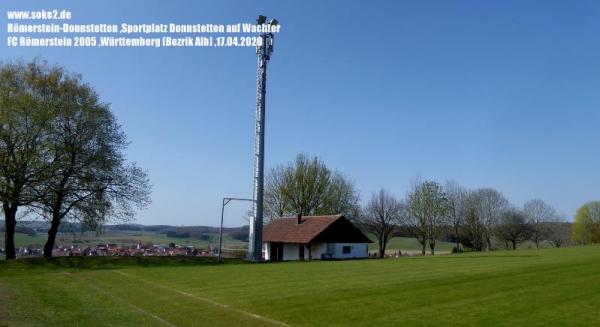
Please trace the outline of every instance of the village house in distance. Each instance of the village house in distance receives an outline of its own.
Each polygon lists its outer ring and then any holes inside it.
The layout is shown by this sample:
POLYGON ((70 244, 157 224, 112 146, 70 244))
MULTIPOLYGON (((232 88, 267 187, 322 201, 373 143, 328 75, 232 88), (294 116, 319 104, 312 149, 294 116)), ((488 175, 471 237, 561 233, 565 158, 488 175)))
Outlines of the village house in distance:
POLYGON ((313 259, 337 259, 364 258, 368 257, 368 244, 373 242, 367 236, 342 215, 329 215, 325 216, 302 216, 278 219, 263 228, 263 259, 271 261, 277 261, 313 259))

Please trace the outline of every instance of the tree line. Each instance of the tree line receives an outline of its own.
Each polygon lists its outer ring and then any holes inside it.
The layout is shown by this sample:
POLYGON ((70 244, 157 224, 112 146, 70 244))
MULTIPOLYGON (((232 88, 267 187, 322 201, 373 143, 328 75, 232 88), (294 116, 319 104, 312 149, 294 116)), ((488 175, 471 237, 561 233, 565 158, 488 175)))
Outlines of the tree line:
MULTIPOLYGON (((280 217, 299 215, 343 214, 376 239, 378 244, 378 255, 383 257, 389 241, 402 230, 421 244, 421 252, 424 256, 427 251, 434 255, 438 241, 449 234, 455 244, 454 251, 470 250, 479 251, 488 251, 499 245, 515 250, 520 242, 531 241, 537 248, 544 242, 559 247, 571 239, 571 224, 550 204, 540 199, 532 199, 520 207, 511 204, 501 192, 492 188, 468 189, 454 181, 440 182, 415 179, 404 197, 396 197, 384 188, 374 194, 362 207, 359 203, 359 194, 353 182, 340 172, 333 171, 318 157, 299 154, 293 162, 277 166, 269 170, 266 177, 265 194, 265 222, 268 223, 280 217)), ((593 233, 585 236, 591 243, 593 233)), ((591 211, 600 208, 590 204, 591 211)), ((595 225, 582 218, 589 226, 595 225)), ((586 226, 585 230, 594 230, 586 226)), ((600 240, 600 227, 598 236, 600 240)))
POLYGON ((511 205, 500 191, 490 188, 468 189, 453 181, 449 181, 444 184, 429 180, 423 181, 417 180, 412 184, 404 198, 396 198, 384 189, 373 195, 358 218, 359 223, 379 239, 379 256, 383 257, 389 240, 399 228, 403 228, 421 244, 421 254, 425 255, 428 249, 433 256, 437 243, 443 234, 450 232, 455 243, 453 251, 460 251, 465 248, 477 251, 491 250, 498 241, 507 248, 515 249, 519 243, 530 240, 538 247, 544 240, 559 248, 570 237, 569 225, 565 223, 565 217, 561 215, 549 204, 539 199, 530 200, 521 208, 511 205))
POLYGON ((150 184, 146 173, 137 165, 126 160, 124 152, 128 144, 126 137, 106 102, 102 102, 95 90, 78 75, 36 59, 28 63, 20 62, 0 63, 0 200, 5 223, 5 250, 7 259, 15 259, 14 235, 18 221, 17 215, 35 214, 50 222, 47 241, 44 246, 44 256, 51 257, 60 223, 69 220, 79 222, 90 228, 98 228, 109 220, 127 221, 133 217, 135 210, 146 207, 150 201, 150 184))

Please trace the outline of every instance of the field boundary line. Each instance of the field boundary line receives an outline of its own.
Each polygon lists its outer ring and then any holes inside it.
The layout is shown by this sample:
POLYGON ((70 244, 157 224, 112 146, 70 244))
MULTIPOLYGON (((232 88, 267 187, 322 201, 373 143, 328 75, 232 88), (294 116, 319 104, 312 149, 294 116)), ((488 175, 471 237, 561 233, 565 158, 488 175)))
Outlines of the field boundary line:
POLYGON ((283 322, 256 314, 251 312, 236 308, 226 304, 220 303, 210 299, 202 297, 183 291, 168 287, 163 285, 152 283, 143 279, 124 272, 119 270, 111 270, 115 273, 117 273, 135 280, 137 280, 147 284, 174 292, 179 294, 185 296, 219 307, 233 311, 237 313, 241 314, 263 321, 276 325, 289 327, 289 325, 283 322))
MULTIPOLYGON (((171 323, 154 314, 135 305, 119 297, 114 294, 100 288, 88 282, 87 286, 91 288, 97 292, 106 296, 112 300, 116 302, 123 303, 132 308, 140 313, 144 314, 151 317, 165 325, 171 327, 177 327, 177 325, 171 323)), ((65 271, 62 272, 62 273, 72 278, 82 280, 71 273, 65 271)))

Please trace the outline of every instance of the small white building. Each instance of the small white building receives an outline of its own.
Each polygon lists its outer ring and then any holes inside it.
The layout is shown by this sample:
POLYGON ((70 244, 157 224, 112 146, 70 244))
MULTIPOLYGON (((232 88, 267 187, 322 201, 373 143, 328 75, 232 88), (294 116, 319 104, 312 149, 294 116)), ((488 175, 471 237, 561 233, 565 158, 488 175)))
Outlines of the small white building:
POLYGON ((324 259, 337 259, 364 258, 368 257, 368 244, 372 242, 363 232, 342 215, 331 215, 327 216, 301 216, 289 218, 281 218, 264 227, 263 234, 263 259, 273 261, 324 259))

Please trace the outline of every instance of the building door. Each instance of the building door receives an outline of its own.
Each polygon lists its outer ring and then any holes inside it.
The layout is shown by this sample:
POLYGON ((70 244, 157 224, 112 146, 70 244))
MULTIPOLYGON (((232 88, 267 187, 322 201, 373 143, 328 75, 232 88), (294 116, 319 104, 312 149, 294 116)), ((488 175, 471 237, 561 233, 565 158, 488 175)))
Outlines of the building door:
POLYGON ((271 261, 282 261, 283 259, 283 243, 271 243, 270 246, 270 257, 271 261))
POLYGON ((304 260, 304 246, 303 244, 299 244, 299 258, 300 260, 304 260))
POLYGON ((328 259, 330 259, 334 257, 335 251, 335 243, 329 243, 327 244, 326 255, 328 259))

